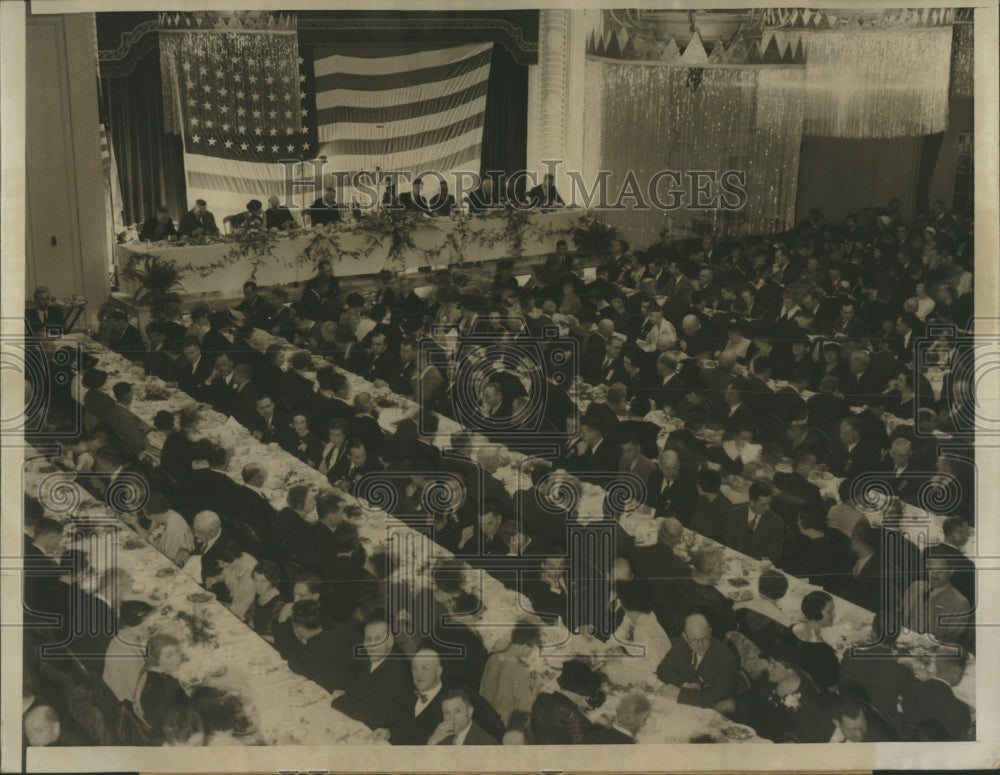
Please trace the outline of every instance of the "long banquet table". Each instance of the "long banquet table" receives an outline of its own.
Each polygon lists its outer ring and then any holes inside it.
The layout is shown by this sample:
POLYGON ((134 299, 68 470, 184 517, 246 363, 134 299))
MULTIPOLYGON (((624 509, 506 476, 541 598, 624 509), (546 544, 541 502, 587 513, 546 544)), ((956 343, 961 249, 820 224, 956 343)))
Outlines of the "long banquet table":
MULTIPOLYGON (((73 548, 72 520, 100 520, 102 534, 109 543, 106 551, 88 551, 88 574, 82 584, 93 583, 108 571, 115 571, 118 581, 131 581, 130 589, 119 589, 126 599, 143 600, 155 608, 149 621, 155 631, 173 635, 180 640, 186 660, 175 676, 189 690, 204 684, 239 695, 255 727, 253 732, 233 742, 274 745, 349 743, 375 743, 370 728, 331 708, 331 694, 315 683, 292 672, 277 651, 199 585, 195 578, 185 573, 123 523, 115 523, 115 513, 72 480, 73 475, 54 466, 38 452, 24 466, 24 491, 39 498, 48 515, 66 523, 66 549, 73 548), (196 636, 188 623, 193 621, 200 633, 196 636)), ((95 549, 93 540, 84 543, 78 548, 95 549)))
MULTIPOLYGON (((273 444, 264 446, 233 420, 201 407, 198 435, 226 446, 233 454, 228 474, 237 481, 243 465, 250 462, 263 463, 270 474, 263 489, 275 507, 281 507, 289 486, 306 483, 315 491, 331 488, 325 477, 273 444)), ((648 696, 658 716, 639 735, 640 742, 685 743, 695 735, 710 734, 721 740, 736 742, 764 742, 745 727, 735 725, 716 711, 679 704, 675 698, 647 690, 637 684, 623 685, 621 677, 608 693, 608 702, 590 714, 595 721, 609 721, 619 700, 630 691, 640 691, 648 696)), ((452 554, 379 509, 369 508, 362 502, 362 513, 355 519, 366 554, 386 550, 388 534, 416 536, 416 541, 394 541, 391 546, 408 548, 394 555, 399 564, 394 574, 430 588, 430 558, 450 558, 452 554)), ((459 619, 479 635, 488 651, 496 651, 508 642, 512 624, 532 609, 529 600, 488 574, 466 567, 464 587, 481 595, 482 606, 475 615, 459 619)), ((98 367, 110 373, 109 384, 122 378, 132 383, 135 397, 130 409, 136 417, 150 425, 157 411, 175 411, 195 404, 194 400, 156 378, 145 375, 139 367, 84 336, 70 336, 54 344, 80 343, 98 360, 98 367)), ((288 685, 295 703, 284 711, 289 723, 277 722, 276 733, 268 738, 293 744, 315 742, 325 734, 325 741, 367 742, 369 738, 361 731, 343 722, 313 690, 305 690, 301 701, 293 683, 288 685), (312 722, 299 711, 302 706, 319 715, 318 706, 326 706, 326 712, 312 722), (305 732, 293 732, 302 725, 308 727, 305 732)), ((535 659, 534 669, 543 688, 553 688, 563 660, 587 654, 602 662, 609 646, 586 634, 570 634, 561 623, 541 629, 546 647, 535 659)), ((130 565, 135 588, 153 591, 163 587, 160 569, 170 564, 166 559, 130 565)), ((224 660, 212 649, 192 649, 194 671, 209 685, 218 685, 220 677, 211 675, 224 660)), ((244 638, 269 647, 214 600, 198 606, 210 606, 215 615, 227 617, 233 623, 233 653, 244 654, 244 638)), ((409 412, 406 399, 397 396, 399 408, 385 408, 379 420, 387 429, 409 412)), ((233 684, 257 681, 257 673, 247 674, 235 670, 224 674, 233 684)), ((590 513, 599 515, 603 498, 598 491, 596 506, 590 513)), ((186 650, 194 645, 180 632, 186 650)), ((614 676, 613 665, 624 660, 614 659, 607 664, 614 676)), ((133 536, 130 545, 144 542, 133 536)), ((196 605, 184 598, 180 605, 196 605)), ((260 701, 250 700, 259 712, 260 701)), ((262 718, 262 728, 272 729, 262 718)))
MULTIPOLYGON (((603 658, 616 648, 583 634, 572 635, 561 626, 543 628, 544 640, 549 645, 537 660, 536 668, 541 678, 551 683, 561 662, 570 655, 590 654, 603 663, 613 683, 606 706, 592 713, 594 719, 606 719, 622 696, 629 691, 639 691, 649 697, 659 715, 638 735, 641 742, 685 742, 696 734, 711 734, 721 740, 744 740, 746 729, 736 729, 723 716, 712 711, 681 705, 616 667, 628 660, 603 658)), ((264 489, 278 508, 289 486, 305 482, 316 490, 329 488, 326 478, 274 445, 262 445, 237 423, 202 407, 200 433, 228 447, 233 453, 229 474, 237 481, 243 463, 263 462, 271 475, 264 489)), ((530 603, 488 574, 470 569, 466 575, 466 588, 482 591, 482 610, 464 622, 479 634, 488 650, 494 651, 506 642, 510 624, 530 609, 530 603)), ((135 399, 131 410, 148 424, 158 410, 175 410, 194 403, 190 397, 143 373, 143 369, 84 337, 68 337, 82 344, 98 358, 99 365, 117 379, 128 379, 134 386, 135 399)), ((740 576, 752 582, 763 571, 760 563, 687 530, 679 554, 705 545, 721 548, 727 568, 716 587, 735 600, 756 589, 755 584, 739 589, 727 581, 740 576)), ((873 613, 837 598, 837 621, 823 633, 840 657, 850 645, 868 640, 873 613)), ((379 425, 390 431, 416 408, 412 401, 377 388, 355 374, 337 369, 348 377, 352 395, 362 390, 374 394, 380 405, 379 425)), ((365 550, 370 554, 385 548, 388 531, 411 530, 378 509, 364 508, 357 522, 365 550)), ((430 585, 428 556, 451 556, 421 534, 409 556, 399 556, 400 566, 396 572, 430 585)), ((621 526, 641 542, 653 540, 655 525, 649 512, 639 507, 622 516, 621 526)), ((578 517, 584 522, 603 519, 604 492, 600 487, 584 484, 578 517)), ((526 480, 517 470, 526 458, 521 454, 504 450, 498 476, 511 491, 526 480)), ((782 603, 789 619, 796 619, 801 598, 815 587, 790 576, 790 591, 782 603)), ((259 330, 250 337, 250 344, 260 350, 275 342, 281 344, 286 356, 298 348, 259 330)), ((450 434, 461 427, 449 418, 441 417, 438 436, 431 441, 441 447, 447 446, 450 434)), ((957 694, 972 706, 974 702, 974 667, 972 662, 957 694)), ((922 643, 923 637, 912 634, 907 637, 921 652, 932 653, 933 645, 922 643)), ((903 660, 917 671, 927 670, 916 660, 903 660)), ((753 598, 739 604, 754 605, 753 598)))
MULTIPOLYGON (((722 552, 725 568, 715 588, 740 605, 752 604, 758 599, 756 582, 763 570, 769 566, 686 528, 681 545, 674 550, 683 558, 693 550, 709 548, 722 552), (738 578, 751 582, 749 586, 735 585, 729 581, 738 578)), ((874 613, 841 598, 835 598, 835 624, 822 630, 822 636, 834 649, 840 660, 852 645, 869 643, 874 613)), ((379 424, 390 432, 400 420, 413 414, 417 405, 410 399, 394 394, 388 389, 376 387, 365 379, 330 363, 335 369, 347 377, 351 396, 363 391, 372 394, 380 405, 379 424)), ((650 544, 656 540, 657 524, 650 509, 638 504, 630 504, 619 520, 621 527, 640 543, 650 544)), ((899 659, 919 675, 927 675, 924 661, 908 657, 909 652, 926 656, 935 652, 937 647, 927 636, 906 631, 898 641, 905 654, 899 659)), ((501 455, 501 468, 495 474, 511 493, 530 484, 530 477, 520 472, 527 456, 504 449, 501 455)), ((583 523, 604 520, 605 491, 596 485, 582 482, 578 517, 583 523)), ((780 604, 789 621, 801 620, 801 601, 808 593, 822 588, 789 574, 783 574, 789 579, 789 589, 780 604)), ((249 337, 249 344, 260 352, 277 343, 287 359, 297 348, 282 338, 257 330, 249 337)), ((426 440, 443 450, 449 447, 451 434, 463 427, 447 416, 439 415, 439 426, 437 436, 426 440)), ((956 695, 975 708, 975 666, 971 658, 964 680, 956 689, 956 695)), ((661 447, 668 431, 680 427, 653 413, 646 419, 659 420, 665 425, 660 441, 661 447)), ((930 523, 940 532, 941 516, 930 523)), ((821 483, 829 492, 830 482, 822 479, 821 483)), ((307 377, 315 380, 315 373, 303 373, 307 377)))
MULTIPOLYGON (((332 243, 321 236, 329 228, 335 232, 339 246, 345 255, 339 260, 332 256, 336 276, 374 275, 384 269, 411 270, 428 266, 426 251, 439 253, 433 265, 445 265, 461 261, 476 262, 502 258, 508 255, 509 240, 504 238, 509 223, 502 214, 428 218, 427 223, 410 232, 414 248, 405 249, 397 261, 389 261, 390 238, 372 246, 368 235, 350 222, 318 228, 297 229, 289 234, 277 236, 270 253, 253 259, 246 257, 230 260, 230 252, 236 243, 232 237, 221 237, 209 244, 148 243, 136 242, 115 245, 114 253, 121 291, 134 294, 139 286, 125 275, 128 264, 149 254, 174 261, 185 273, 181 281, 185 294, 219 293, 238 296, 244 282, 252 278, 260 285, 282 285, 302 282, 315 275, 317 256, 336 249, 332 243), (312 260, 305 254, 315 238, 316 243, 312 260)), ((539 255, 553 251, 557 239, 569 239, 580 211, 527 212, 522 245, 522 255, 539 255)))

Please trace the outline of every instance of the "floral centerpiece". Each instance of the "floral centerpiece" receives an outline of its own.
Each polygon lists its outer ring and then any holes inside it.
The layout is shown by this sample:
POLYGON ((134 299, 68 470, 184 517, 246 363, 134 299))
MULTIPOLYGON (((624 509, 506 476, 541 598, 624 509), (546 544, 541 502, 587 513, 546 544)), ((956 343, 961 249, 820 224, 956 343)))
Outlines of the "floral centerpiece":
POLYGON ((392 207, 385 207, 361 219, 356 228, 356 233, 364 235, 369 246, 369 253, 376 246, 385 244, 388 239, 388 248, 387 265, 396 265, 405 268, 405 257, 407 253, 422 252, 429 266, 431 262, 430 257, 441 250, 428 251, 418 247, 413 240, 413 232, 417 227, 435 230, 439 228, 431 218, 416 212, 392 207))

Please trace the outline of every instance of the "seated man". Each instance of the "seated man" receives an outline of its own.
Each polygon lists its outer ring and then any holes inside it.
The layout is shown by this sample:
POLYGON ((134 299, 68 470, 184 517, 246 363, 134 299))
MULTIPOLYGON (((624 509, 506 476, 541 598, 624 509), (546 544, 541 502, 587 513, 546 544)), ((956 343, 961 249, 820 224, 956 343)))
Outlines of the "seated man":
POLYGON ((855 743, 890 742, 899 740, 898 735, 884 718, 867 703, 852 692, 841 693, 840 699, 833 713, 835 723, 844 742, 855 743))
POLYGON ((168 209, 164 206, 160 206, 157 210, 156 214, 148 218, 143 225, 139 237, 140 241, 158 241, 176 237, 177 233, 168 209))
POLYGON ((317 683, 329 692, 349 690, 358 679, 360 663, 354 657, 355 646, 360 645, 361 640, 351 623, 342 621, 325 622, 318 602, 314 600, 300 600, 294 604, 292 611, 292 623, 294 633, 301 646, 289 655, 288 665, 291 670, 317 683))
POLYGON ((668 692, 676 695, 679 703, 723 710, 732 703, 737 691, 738 674, 739 666, 736 657, 727 645, 713 637, 711 628, 706 617, 699 613, 692 613, 686 617, 682 636, 674 639, 670 650, 657 669, 656 676, 669 687, 668 692))
POLYGON ((200 237, 206 235, 216 235, 220 232, 215 221, 214 214, 208 211, 206 201, 198 198, 193 209, 185 213, 181 218, 178 230, 178 235, 185 236, 200 237))
POLYGON ((933 720, 941 724, 947 732, 947 739, 956 742, 968 741, 971 724, 970 708, 955 696, 954 689, 963 679, 967 663, 967 658, 939 656, 934 661, 934 675, 926 680, 912 682, 903 690, 900 702, 904 727, 917 725, 926 720, 933 720))
POLYGON ((297 225, 293 215, 288 208, 280 206, 280 199, 276 196, 271 196, 268 200, 268 207, 265 211, 265 226, 269 229, 275 228, 282 231, 293 228, 297 225))
POLYGON ((337 193, 335 187, 330 186, 325 189, 323 196, 314 201, 310 207, 306 212, 310 217, 314 225, 318 225, 339 222, 341 219, 341 207, 337 200, 337 193))
POLYGON ((443 719, 427 741, 427 745, 499 745, 498 740, 473 721, 474 706, 470 694, 462 689, 447 689, 442 694, 441 708, 443 719))
POLYGON ((62 308, 53 304, 52 296, 47 286, 38 286, 34 293, 34 307, 26 309, 25 314, 27 333, 34 336, 42 336, 48 328, 59 327, 63 326, 65 318, 62 308))

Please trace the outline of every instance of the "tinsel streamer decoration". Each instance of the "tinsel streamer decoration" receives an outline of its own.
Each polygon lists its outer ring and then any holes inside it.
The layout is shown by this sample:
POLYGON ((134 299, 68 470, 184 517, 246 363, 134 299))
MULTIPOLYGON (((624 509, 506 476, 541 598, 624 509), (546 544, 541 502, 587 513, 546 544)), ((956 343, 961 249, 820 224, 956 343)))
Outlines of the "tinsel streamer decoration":
POLYGON ((860 30, 774 30, 774 36, 781 47, 802 37, 805 49, 806 73, 803 91, 805 134, 852 139, 884 139, 921 136, 945 131, 947 127, 952 39, 952 27, 943 26, 935 29, 917 29, 906 27, 860 30))
POLYGON ((966 98, 974 98, 974 25, 970 23, 959 23, 954 25, 951 70, 951 97, 966 98))
MULTIPOLYGON (((291 91, 291 105, 300 105, 297 39, 295 32, 249 31, 239 32, 208 30, 182 31, 160 30, 160 54, 164 109, 164 132, 181 134, 183 118, 179 112, 183 99, 203 91, 209 96, 211 85, 205 82, 206 73, 199 73, 197 83, 183 68, 184 63, 195 61, 227 60, 235 64, 234 72, 242 78, 241 82, 250 85, 257 79, 262 62, 274 63, 268 72, 277 79, 286 79, 291 91), (197 86, 199 91, 189 95, 197 86)), ((301 132, 301 115, 295 111, 289 121, 295 133, 301 132)), ((265 96, 269 89, 261 83, 260 93, 265 96)), ((248 108, 258 106, 247 100, 248 108)), ((259 98, 257 104, 264 104, 259 98)))
MULTIPOLYGON (((795 93, 803 69, 789 67, 786 75, 767 75, 760 87, 761 68, 706 68, 699 88, 695 92, 686 87, 687 68, 606 63, 602 64, 603 124, 601 135, 601 168, 614 171, 608 185, 614 197, 626 171, 632 171, 643 186, 660 170, 676 170, 683 176, 692 171, 708 171, 719 175, 728 170, 746 171, 747 203, 741 212, 730 213, 718 207, 701 210, 685 207, 666 214, 666 220, 681 223, 700 220, 712 232, 724 228, 753 233, 768 233, 793 220, 801 133, 801 115, 793 100, 790 106, 784 100, 795 93)), ((664 224, 664 211, 654 208, 616 214, 615 225, 651 244, 664 224)), ((658 187, 661 198, 666 199, 667 181, 658 187)), ((682 187, 690 188, 685 178, 682 187)))

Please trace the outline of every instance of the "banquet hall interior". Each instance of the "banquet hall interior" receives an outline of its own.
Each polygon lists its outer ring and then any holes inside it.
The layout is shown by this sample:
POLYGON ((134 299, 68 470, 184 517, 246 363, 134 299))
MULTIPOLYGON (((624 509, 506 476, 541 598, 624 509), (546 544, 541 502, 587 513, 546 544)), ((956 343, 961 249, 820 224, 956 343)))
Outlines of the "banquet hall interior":
POLYGON ((840 743, 975 741, 976 510, 973 189, 973 9, 690 9, 660 9, 27 13, 24 493, 24 750, 49 746, 594 745, 660 743, 840 743))

